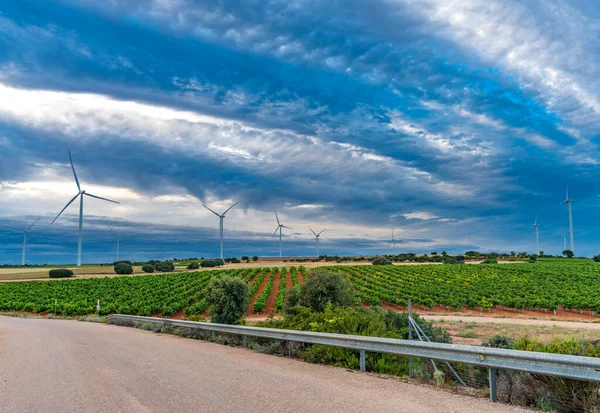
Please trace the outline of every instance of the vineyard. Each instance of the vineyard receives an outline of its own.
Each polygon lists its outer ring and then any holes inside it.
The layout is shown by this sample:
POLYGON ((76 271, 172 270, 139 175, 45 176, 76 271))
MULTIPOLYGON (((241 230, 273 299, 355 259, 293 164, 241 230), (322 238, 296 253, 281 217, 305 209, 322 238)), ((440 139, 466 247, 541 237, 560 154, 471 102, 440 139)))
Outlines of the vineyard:
POLYGON ((590 309, 596 312, 600 310, 600 265, 590 260, 580 260, 568 262, 563 261, 559 262, 542 262, 534 264, 512 265, 468 265, 337 267, 330 269, 344 272, 351 282, 358 298, 366 305, 380 305, 384 302, 405 307, 409 298, 415 303, 430 308, 438 304, 449 309, 472 308, 490 309, 496 306, 501 306, 520 310, 524 309, 537 310, 541 309, 554 310, 559 308, 584 310, 590 309))
MULTIPOLYGON (((342 271, 351 282, 359 303, 366 305, 391 305, 406 307, 408 299, 424 307, 442 306, 448 309, 472 308, 489 309, 499 306, 521 310, 590 309, 595 312, 600 310, 600 265, 590 260, 564 261, 558 262, 541 262, 534 264, 506 265, 371 266, 330 267, 332 271, 342 271)), ((0 311, 20 311, 40 313, 56 313, 64 316, 95 314, 97 299, 101 301, 100 315, 113 313, 166 316, 205 314, 207 310, 205 299, 208 285, 212 277, 223 275, 241 278, 248 286, 248 314, 264 316, 283 310, 287 288, 300 284, 306 275, 306 270, 303 266, 287 268, 227 269, 214 271, 175 273, 143 276, 0 284, 0 311)))

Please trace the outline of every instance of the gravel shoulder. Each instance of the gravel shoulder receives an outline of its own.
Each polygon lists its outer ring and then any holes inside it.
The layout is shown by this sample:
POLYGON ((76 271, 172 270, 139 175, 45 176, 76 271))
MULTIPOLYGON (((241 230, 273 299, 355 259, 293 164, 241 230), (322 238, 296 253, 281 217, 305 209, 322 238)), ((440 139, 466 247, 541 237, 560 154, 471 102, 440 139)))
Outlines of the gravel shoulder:
POLYGON ((522 409, 406 383, 396 380, 386 380, 367 374, 256 353, 248 350, 117 326, 61 320, 27 319, 0 317, 0 412, 55 412, 74 411, 97 412, 172 412, 176 411, 203 412, 355 412, 452 412, 471 413, 522 412, 522 409))

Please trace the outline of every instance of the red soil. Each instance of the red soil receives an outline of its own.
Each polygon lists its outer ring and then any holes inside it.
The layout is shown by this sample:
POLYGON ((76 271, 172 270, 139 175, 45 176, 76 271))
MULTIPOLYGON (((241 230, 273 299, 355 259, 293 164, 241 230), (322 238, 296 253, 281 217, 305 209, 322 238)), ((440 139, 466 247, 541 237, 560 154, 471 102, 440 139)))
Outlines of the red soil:
POLYGON ((259 275, 259 274, 258 272, 257 275, 256 273, 250 281, 249 281, 248 285, 249 289, 258 277, 259 275))
POLYGON ((289 272, 287 272, 286 275, 286 289, 293 287, 293 282, 291 277, 291 273, 289 272))
POLYGON ((302 273, 298 270, 297 272, 298 278, 300 284, 303 284, 304 281, 304 277, 302 273))
POLYGON ((250 272, 248 273, 242 277, 242 280, 246 281, 250 275, 252 273, 250 272))
POLYGON ((272 312, 275 313, 275 306, 276 298, 278 293, 281 276, 280 272, 276 273, 272 290, 268 298, 264 310, 258 315, 268 315, 272 312))
MULTIPOLYGON (((592 317, 591 310, 575 310, 571 311, 563 309, 556 309, 556 316, 552 310, 542 309, 537 311, 529 310, 520 310, 499 306, 489 309, 478 308, 472 309, 465 308, 457 309, 448 308, 438 305, 433 308, 427 308, 423 306, 413 304, 413 309, 424 314, 451 315, 449 314, 462 315, 496 317, 523 318, 537 318, 563 320, 598 320, 598 316, 592 317)), ((386 302, 382 302, 383 309, 390 309, 400 312, 405 312, 407 308, 386 302)))
POLYGON ((252 298, 248 303, 247 312, 249 315, 253 314, 253 304, 264 290, 265 289, 271 274, 269 271, 265 276, 261 284, 256 292, 252 298))

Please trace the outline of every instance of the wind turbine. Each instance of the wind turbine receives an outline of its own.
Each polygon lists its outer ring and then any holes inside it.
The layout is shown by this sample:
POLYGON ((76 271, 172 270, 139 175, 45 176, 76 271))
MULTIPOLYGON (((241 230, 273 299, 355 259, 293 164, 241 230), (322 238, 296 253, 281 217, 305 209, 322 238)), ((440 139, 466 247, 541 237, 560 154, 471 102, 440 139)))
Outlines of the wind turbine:
POLYGON ((205 208, 212 212, 220 218, 220 258, 223 259, 223 247, 224 225, 224 219, 227 212, 239 203, 237 201, 236 203, 230 206, 226 211, 221 214, 219 214, 204 204, 203 205, 205 208))
POLYGON ((563 240, 564 246, 563 251, 567 249, 567 238, 566 240, 567 233, 562 230, 561 228, 561 234, 563 238, 563 240))
POLYGON ((110 225, 108 225, 109 228, 111 232, 112 232, 116 239, 116 261, 119 261, 119 252, 120 236, 112 229, 110 225))
POLYGON ((22 232, 24 237, 23 239, 22 250, 22 261, 21 265, 24 266, 26 261, 26 255, 27 239, 27 235, 28 231, 42 218, 39 218, 31 224, 27 229, 23 231, 19 230, 9 227, 6 227, 14 231, 18 232, 22 232))
POLYGON ((534 224, 532 225, 535 229, 536 239, 536 244, 537 252, 535 252, 539 255, 540 250, 539 243, 539 231, 538 233, 539 226, 537 223, 537 215, 534 222, 534 224))
POLYGON ((277 231, 279 231, 280 251, 280 259, 282 256, 282 228, 293 229, 293 228, 286 226, 285 226, 281 224, 277 214, 276 208, 274 207, 276 217, 278 225, 278 226, 272 236, 272 238, 276 235, 277 231))
POLYGON ((77 187, 79 192, 72 198, 54 219, 51 223, 51 225, 56 221, 68 206, 72 203, 79 197, 80 199, 79 221, 78 244, 78 249, 77 266, 80 267, 81 266, 82 244, 82 235, 83 213, 83 203, 84 195, 87 196, 98 199, 114 203, 119 204, 119 202, 104 198, 88 193, 84 190, 82 190, 73 165, 72 157, 70 151, 68 151, 71 165, 77 187))
POLYGON ((319 254, 319 245, 320 235, 325 231, 326 231, 325 229, 319 232, 320 233, 315 233, 309 225, 309 228, 311 231, 315 236, 316 254, 317 259, 320 255, 319 254))
POLYGON ((569 220, 570 242, 570 247, 571 251, 575 252, 574 249, 574 238, 573 229, 572 208, 572 204, 575 200, 569 198, 568 186, 567 184, 566 196, 565 200, 560 203, 562 204, 566 204, 568 208, 569 220))

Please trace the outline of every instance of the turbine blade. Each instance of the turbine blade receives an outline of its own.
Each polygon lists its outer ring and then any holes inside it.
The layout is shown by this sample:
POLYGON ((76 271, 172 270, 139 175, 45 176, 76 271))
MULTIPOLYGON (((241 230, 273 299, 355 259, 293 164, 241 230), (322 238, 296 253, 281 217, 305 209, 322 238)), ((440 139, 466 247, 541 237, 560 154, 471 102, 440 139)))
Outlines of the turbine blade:
POLYGON ((39 218, 29 226, 25 232, 29 231, 29 229, 30 229, 42 218, 39 218))
POLYGON ((272 236, 272 238, 276 235, 278 230, 279 230, 279 225, 274 232, 272 236))
POLYGON ((230 210, 238 204, 240 202, 237 202, 231 206, 222 214, 223 216, 230 210))
POLYGON ((117 235, 114 231, 110 225, 107 225, 111 232, 117 237, 117 235))
POLYGON ((316 235, 319 235, 326 231, 326 229, 323 230, 316 235))
POLYGON ((80 194, 78 194, 72 198, 60 212, 54 219, 51 223, 51 225, 53 224, 64 211, 79 195, 80 197, 80 194))
POLYGON ((278 224, 279 226, 280 224, 280 223, 276 209, 276 207, 274 207, 274 209, 276 217, 278 224))
POLYGON ((288 227, 288 226, 281 225, 282 228, 293 229, 292 227, 288 227))
POLYGON ((204 204, 202 204, 205 208, 212 212, 216 215, 220 217, 221 215, 214 211, 204 204))
POLYGON ((314 232, 310 226, 308 226, 312 233, 316 236, 318 236, 315 232, 315 230, 314 232))
POLYGON ((119 204, 120 204, 119 202, 105 198, 104 198, 85 192, 84 195, 98 199, 103 200, 114 203, 119 204))
POLYGON ((72 169, 76 183, 77 186, 80 191, 81 191, 80 184, 77 176, 75 170, 71 155, 70 150, 68 151, 69 155, 70 161, 72 168, 72 169))

